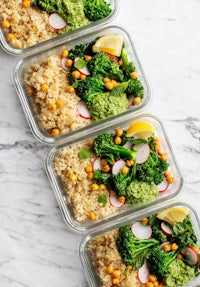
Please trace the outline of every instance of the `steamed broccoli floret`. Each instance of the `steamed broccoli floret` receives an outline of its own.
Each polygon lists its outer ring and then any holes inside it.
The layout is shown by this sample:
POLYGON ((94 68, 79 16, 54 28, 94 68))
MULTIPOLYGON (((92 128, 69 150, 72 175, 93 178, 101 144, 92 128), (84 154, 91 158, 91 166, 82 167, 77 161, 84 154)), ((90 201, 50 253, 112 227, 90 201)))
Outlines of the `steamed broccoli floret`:
POLYGON ((113 164, 115 161, 116 160, 121 158, 126 159, 130 159, 135 160, 135 156, 136 152, 135 150, 130 150, 126 148, 115 144, 113 138, 113 134, 103 133, 94 139, 93 147, 94 151, 97 156, 106 158, 107 159, 109 163, 113 164))
POLYGON ((92 52, 92 46, 94 43, 95 42, 91 42, 91 43, 75 45, 74 48, 70 49, 69 51, 68 58, 73 60, 77 57, 84 58, 86 54, 87 55, 90 55, 92 52))
POLYGON ((139 269, 143 264, 146 259, 146 258, 150 253, 152 246, 158 245, 159 243, 156 239, 152 238, 148 239, 140 239, 135 237, 131 231, 131 225, 129 224, 124 226, 119 229, 119 236, 116 241, 116 244, 119 252, 125 264, 133 266, 133 270, 139 269))
POLYGON ((117 195, 122 196, 126 196, 127 191, 127 187, 133 179, 134 177, 134 168, 130 168, 128 173, 126 174, 121 173, 121 172, 116 175, 113 175, 111 179, 113 191, 114 189, 117 194, 117 195))
POLYGON ((102 171, 103 170, 98 169, 94 171, 94 179, 95 183, 100 184, 102 183, 109 187, 110 187, 110 178, 112 177, 111 173, 107 173, 102 171))
POLYGON ((143 86, 139 80, 137 79, 130 79, 128 82, 128 86, 126 90, 127 95, 135 95, 133 96, 143 98, 144 96, 144 90, 143 86))
POLYGON ((152 249, 151 254, 148 259, 147 261, 149 269, 151 274, 155 274, 159 281, 160 280, 161 282, 166 275, 168 273, 170 264, 174 261, 179 251, 174 251, 166 252, 158 246, 157 246, 152 249))
POLYGON ((96 21, 104 18, 108 16, 111 12, 110 4, 105 2, 106 1, 100 0, 85 0, 84 5, 84 12, 86 17, 91 21, 96 21))
POLYGON ((34 0, 33 5, 37 8, 41 10, 43 10, 49 13, 52 13, 57 12, 58 9, 57 2, 56 0, 34 0))

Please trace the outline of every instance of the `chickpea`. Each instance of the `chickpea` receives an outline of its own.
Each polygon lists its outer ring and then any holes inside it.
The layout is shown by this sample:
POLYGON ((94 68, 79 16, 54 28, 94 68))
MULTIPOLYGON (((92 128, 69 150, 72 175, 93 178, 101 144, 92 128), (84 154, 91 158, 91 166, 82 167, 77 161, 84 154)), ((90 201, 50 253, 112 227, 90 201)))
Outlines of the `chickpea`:
POLYGON ((108 165, 104 165, 102 168, 103 171, 105 172, 109 172, 110 170, 110 166, 108 165))
POLYGON ((167 252, 171 251, 171 245, 166 243, 167 244, 162 245, 164 246, 162 247, 165 252, 167 252))
POLYGON ((165 287, 165 286, 162 282, 161 284, 160 282, 159 287, 165 287))
POLYGON ((199 248, 196 246, 192 246, 192 248, 198 255, 199 251, 199 248))
POLYGON ((10 33, 7 34, 7 39, 9 42, 16 39, 16 36, 14 34, 10 33))
POLYGON ((98 184, 94 183, 91 185, 91 189, 94 191, 98 190, 99 188, 98 184))
POLYGON ((94 178, 94 173, 93 172, 89 172, 87 175, 87 177, 90 181, 91 180, 94 178))
POLYGON ((174 181, 175 180, 174 177, 170 177, 166 178, 166 179, 169 184, 172 184, 174 181))
POLYGON ((104 184, 100 184, 99 186, 99 190, 105 190, 106 189, 106 185, 104 184))
POLYGON ((111 90, 115 87, 114 86, 112 82, 111 81, 106 83, 105 84, 106 89, 111 90))
POLYGON ((60 132, 58 128, 53 128, 50 133, 51 133, 51 135, 55 136, 55 137, 59 135, 60 132))
POLYGON ((174 251, 172 250, 177 250, 178 249, 178 245, 176 243, 172 243, 171 246, 171 250, 174 251))
POLYGON ((57 107, 60 108, 64 106, 64 101, 62 99, 58 99, 56 103, 57 107))
POLYGON ((22 3, 22 7, 27 8, 29 8, 31 6, 31 2, 28 0, 23 0, 22 3))
POLYGON ((132 265, 127 265, 126 269, 130 271, 132 270, 132 265))
POLYGON ((112 278, 112 284, 117 285, 120 283, 119 279, 117 278, 112 278))
POLYGON ((159 282, 157 281, 154 282, 154 287, 159 287, 159 282))
POLYGON ((165 154, 165 152, 164 151, 160 149, 159 151, 158 149, 158 154, 161 155, 165 154))
POLYGON ((67 58, 69 53, 70 52, 66 49, 64 49, 61 53, 61 58, 67 58))
POLYGON ((147 225, 149 221, 150 220, 146 217, 145 217, 141 219, 141 223, 144 225, 147 225))
POLYGON ((28 93, 26 94, 33 95, 34 93, 34 88, 32 87, 27 87, 26 92, 28 93))
POLYGON ((10 25, 9 21, 5 20, 3 20, 1 24, 2 27, 6 29, 7 29, 11 26, 10 25))
POLYGON ((70 175, 69 173, 69 180, 73 182, 77 180, 77 176, 75 174, 71 173, 70 175))
POLYGON ((130 75, 131 80, 132 79, 136 79, 138 76, 136 72, 131 72, 130 75))
POLYGON ((120 59, 118 62, 119 66, 122 66, 123 65, 123 61, 120 59))
POLYGON ((183 258, 183 256, 180 252, 179 254, 177 254, 176 258, 180 260, 184 259, 183 258))
POLYGON ((160 149, 160 144, 159 143, 155 143, 154 146, 155 151, 159 151, 160 149))
POLYGON ((123 196, 118 196, 117 199, 119 202, 124 203, 125 201, 125 197, 123 196))
POLYGON ((118 145, 121 144, 122 140, 119 136, 116 136, 114 139, 114 143, 118 145))
POLYGON ((171 176, 171 172, 168 170, 164 172, 164 175, 166 178, 171 176))
POLYGON ((77 70, 76 70, 72 72, 72 77, 76 79, 80 79, 80 72, 77 70))
POLYGON ((112 274, 114 270, 114 269, 112 265, 108 265, 106 271, 108 274, 112 274))
POLYGON ((111 194, 109 195, 116 195, 116 192, 114 190, 110 189, 109 193, 111 194))
POLYGON ((151 282, 147 282, 145 285, 145 287, 154 287, 154 284, 151 282))
POLYGON ((133 101, 133 105, 136 105, 137 106, 141 104, 141 98, 139 97, 134 97, 133 101))
POLYGON ((88 62, 93 58, 89 55, 86 55, 85 57, 85 61, 88 62))
POLYGON ((48 87, 47 84, 43 83, 41 86, 40 91, 43 92, 47 92, 48 91, 48 87))
POLYGON ((113 79, 112 78, 111 82, 113 85, 113 87, 116 87, 117 83, 117 81, 113 79))
POLYGON ((69 69, 71 67, 73 63, 72 59, 67 59, 65 63, 65 64, 69 69))
POLYGON ((103 80, 104 83, 107 83, 111 81, 108 77, 104 77, 103 80))
POLYGON ((90 212, 89 217, 88 215, 88 219, 93 220, 97 219, 96 218, 96 216, 94 212, 90 212))
POLYGON ((88 147, 91 148, 93 147, 93 140, 89 140, 87 143, 88 147))
POLYGON ((57 109, 57 105, 54 103, 53 103, 49 105, 49 109, 52 110, 56 110, 57 109))
POLYGON ((101 166, 103 166, 107 165, 107 160, 106 159, 102 159, 100 160, 101 166))
POLYGON ((129 169, 126 165, 121 168, 121 172, 124 174, 127 174, 129 170, 129 169))
POLYGON ((81 80, 85 80, 87 76, 83 74, 80 74, 80 78, 81 80))
POLYGON ((115 133, 117 137, 118 137, 122 136, 123 132, 124 131, 120 128, 116 128, 115 133))
POLYGON ((85 171, 88 173, 93 171, 93 169, 92 165, 88 165, 85 167, 85 171))
POLYGON ((126 164, 129 168, 130 167, 134 165, 134 161, 132 160, 126 160, 126 164))
POLYGON ((167 161, 167 156, 164 154, 160 156, 160 160, 165 161, 167 161))
POLYGON ((157 279, 155 275, 151 274, 149 274, 148 279, 150 282, 155 283, 153 282, 157 281, 157 279))
POLYGON ((74 93, 74 91, 75 91, 73 86, 67 86, 66 91, 69 93, 74 93))
POLYGON ((153 139, 154 144, 155 143, 159 143, 159 139, 156 135, 153 139))
POLYGON ((120 270, 117 269, 113 271, 112 276, 115 278, 120 278, 121 273, 120 270))

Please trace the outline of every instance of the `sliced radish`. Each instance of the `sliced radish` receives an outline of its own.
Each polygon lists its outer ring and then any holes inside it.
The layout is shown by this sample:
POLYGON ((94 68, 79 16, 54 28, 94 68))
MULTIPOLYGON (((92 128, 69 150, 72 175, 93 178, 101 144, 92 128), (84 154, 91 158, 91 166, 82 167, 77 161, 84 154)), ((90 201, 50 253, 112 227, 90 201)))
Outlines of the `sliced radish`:
POLYGON ((171 245, 169 244, 172 244, 168 241, 165 241, 167 242, 163 242, 160 246, 160 249, 163 249, 163 246, 167 244, 171 245))
POLYGON ((86 105, 83 101, 79 101, 78 106, 77 104, 77 109, 80 117, 84 118, 85 119, 91 119, 90 111, 89 110, 86 105))
POLYGON ((137 164, 141 164, 147 161, 148 158, 150 154, 150 148, 148 144, 144 143, 143 144, 135 145, 134 146, 135 149, 137 150, 136 155, 136 162, 137 164))
MULTIPOLYGON (((84 75, 89 76, 90 75, 90 71, 88 70, 87 65, 85 67, 81 68, 77 68, 80 73, 84 75)), ((74 61, 76 63, 79 59, 77 56, 74 61)))
POLYGON ((159 184, 157 186, 158 191, 161 193, 167 190, 169 186, 169 184, 166 179, 165 177, 164 180, 159 184))
POLYGON ((120 159, 121 160, 117 160, 112 166, 112 173, 113 175, 117 175, 121 170, 124 165, 126 165, 126 162, 124 160, 120 159))
POLYGON ((125 145, 122 146, 128 149, 132 149, 132 143, 128 141, 128 143, 127 141, 125 145))
POLYGON ((102 170, 100 169, 102 169, 101 165, 101 161, 100 157, 99 157, 95 159, 93 163, 93 171, 97 170, 98 169, 102 170))
POLYGON ((164 222, 162 222, 161 225, 161 229, 165 235, 166 234, 168 236, 172 236, 172 229, 164 222))
POLYGON ((118 208, 122 207, 125 203, 126 202, 122 202, 118 201, 117 196, 112 194, 110 194, 109 197, 110 204, 114 207, 118 208))
POLYGON ((63 18, 58 14, 56 13, 54 13, 50 15, 48 19, 49 21, 50 26, 54 29, 56 30, 60 30, 64 29, 67 25, 67 24, 63 18))
POLYGON ((134 95, 133 97, 132 95, 129 99, 128 108, 130 108, 133 104, 134 95))
POLYGON ((149 281, 148 279, 149 273, 150 275, 149 269, 147 265, 147 264, 146 260, 145 262, 140 269, 139 268, 137 273, 139 281, 143 284, 147 283, 149 281))
POLYGON ((183 249, 181 252, 185 257, 188 263, 188 264, 192 265, 196 265, 199 261, 199 256, 197 252, 195 252, 195 250, 190 246, 188 246, 184 248, 183 249))
POLYGON ((61 61, 62 68, 66 70, 67 71, 69 71, 69 69, 66 65, 66 61, 69 59, 66 58, 62 58, 61 61))
POLYGON ((151 237, 152 233, 152 229, 149 225, 145 225, 138 221, 139 222, 136 222, 132 225, 131 230, 132 232, 135 236, 136 237, 140 239, 147 239, 151 237))

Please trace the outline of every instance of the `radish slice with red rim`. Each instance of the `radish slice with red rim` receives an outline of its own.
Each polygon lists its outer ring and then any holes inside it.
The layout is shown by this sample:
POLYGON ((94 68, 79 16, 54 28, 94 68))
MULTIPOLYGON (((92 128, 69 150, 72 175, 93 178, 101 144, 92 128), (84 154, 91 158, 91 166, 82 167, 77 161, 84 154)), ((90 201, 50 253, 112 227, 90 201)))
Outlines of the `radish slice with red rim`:
POLYGON ((141 164, 147 161, 148 158, 150 154, 150 148, 148 144, 144 143, 143 144, 135 145, 134 146, 135 149, 137 150, 136 155, 136 162, 137 164, 141 164))
POLYGON ((117 160, 112 166, 112 173, 113 175, 117 175, 121 170, 124 165, 126 165, 126 162, 124 160, 120 159, 121 160, 117 160))
POLYGON ((152 233, 152 229, 149 225, 145 225, 138 221, 138 222, 133 223, 132 227, 131 225, 131 230, 132 232, 135 236, 136 237, 140 239, 147 239, 151 237, 152 233))
POLYGON ((125 203, 126 202, 122 202, 118 201, 117 196, 112 194, 110 194, 109 197, 110 204, 114 207, 118 208, 122 207, 125 203))
POLYGON ((102 169, 101 165, 101 161, 100 157, 99 157, 95 159, 93 163, 93 171, 97 170, 98 169, 102 170, 100 169, 102 169))
POLYGON ((164 222, 162 222, 160 226, 160 227, 164 234, 166 234, 168 236, 172 236, 172 229, 164 222))
POLYGON ((185 257, 187 262, 188 262, 188 264, 192 265, 196 265, 199 261, 199 256, 197 252, 191 247, 193 246, 188 246, 184 248, 183 248, 181 252, 185 257))
POLYGON ((164 179, 161 183, 157 185, 157 190, 158 188, 159 193, 161 193, 167 190, 169 186, 169 184, 166 179, 165 177, 164 179))
POLYGON ((85 119, 91 119, 90 111, 89 110, 86 105, 83 101, 79 101, 78 106, 77 104, 77 109, 80 117, 84 118, 85 119))
POLYGON ((60 30, 64 29, 67 25, 67 24, 63 18, 58 14, 56 13, 54 13, 50 15, 48 19, 49 21, 50 26, 54 29, 56 30, 60 30))
MULTIPOLYGON (((88 76, 90 75, 90 72, 85 62, 85 66, 81 68, 77 67, 78 71, 82 74, 88 76)), ((76 63, 80 60, 81 62, 82 60, 84 64, 84 60, 78 57, 76 57, 74 61, 76 63)))
POLYGON ((147 283, 149 281, 148 278, 149 274, 150 274, 148 266, 146 261, 145 261, 141 268, 138 269, 138 273, 137 273, 139 281, 143 284, 147 283))
POLYGON ((69 71, 69 69, 66 65, 66 60, 67 62, 68 58, 62 58, 61 61, 62 68, 66 70, 67 71, 69 71))

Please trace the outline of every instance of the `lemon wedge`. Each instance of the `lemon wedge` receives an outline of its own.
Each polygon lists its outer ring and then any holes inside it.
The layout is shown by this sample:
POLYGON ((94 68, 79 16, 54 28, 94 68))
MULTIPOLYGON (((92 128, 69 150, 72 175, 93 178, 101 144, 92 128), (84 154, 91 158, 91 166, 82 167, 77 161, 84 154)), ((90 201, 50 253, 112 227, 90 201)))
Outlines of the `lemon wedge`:
POLYGON ((133 136, 137 138, 146 139, 147 139, 151 136, 154 131, 154 127, 151 123, 139 121, 134 121, 128 128, 126 134, 127 137, 131 137, 133 136))
POLYGON ((121 55, 121 52, 123 44, 123 37, 117 34, 109 34, 107 35, 101 36, 92 47, 92 50, 94 53, 99 52, 105 52, 118 57, 121 55))
POLYGON ((180 207, 170 207, 158 213, 157 212, 157 217, 160 219, 165 221, 172 225, 174 225, 175 222, 182 222, 188 213, 189 211, 187 209, 180 207))

